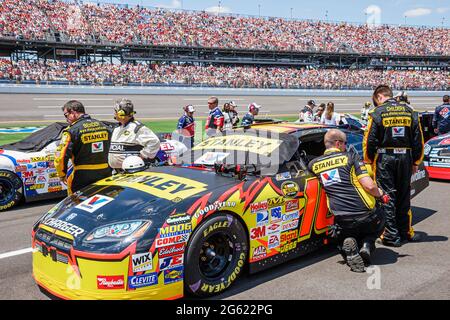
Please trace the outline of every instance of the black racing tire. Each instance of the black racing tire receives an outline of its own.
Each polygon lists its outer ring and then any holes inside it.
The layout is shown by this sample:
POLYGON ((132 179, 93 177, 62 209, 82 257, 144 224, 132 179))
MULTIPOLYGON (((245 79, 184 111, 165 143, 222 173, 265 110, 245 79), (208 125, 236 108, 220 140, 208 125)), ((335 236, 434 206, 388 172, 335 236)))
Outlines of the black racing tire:
POLYGON ((23 195, 22 182, 20 178, 13 172, 4 170, 0 170, 0 212, 12 208, 22 201, 23 195))
POLYGON ((243 272, 246 265, 248 253, 248 242, 247 231, 239 220, 234 216, 230 214, 220 213, 209 218, 194 231, 191 237, 185 253, 185 266, 184 277, 185 291, 190 294, 200 297, 208 297, 222 293, 232 285, 243 272))

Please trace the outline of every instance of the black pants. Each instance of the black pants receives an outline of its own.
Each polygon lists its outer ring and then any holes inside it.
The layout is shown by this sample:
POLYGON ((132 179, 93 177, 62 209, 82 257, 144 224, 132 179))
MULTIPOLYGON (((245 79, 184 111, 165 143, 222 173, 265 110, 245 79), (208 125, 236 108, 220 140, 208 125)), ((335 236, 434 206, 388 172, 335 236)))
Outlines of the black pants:
POLYGON ((411 188, 410 183, 412 172, 413 161, 409 152, 405 154, 379 154, 377 158, 375 175, 378 185, 386 192, 397 190, 394 192, 389 193, 391 200, 385 207, 386 223, 383 239, 389 241, 394 241, 408 239, 408 235, 410 231, 410 218, 409 214, 410 208, 410 197, 411 188))
POLYGON ((344 216, 335 215, 335 224, 339 230, 337 239, 338 241, 338 246, 340 247, 345 238, 352 237, 358 241, 359 246, 366 242, 371 246, 375 245, 375 240, 382 234, 384 227, 385 219, 383 210, 380 206, 371 213, 357 216, 350 216, 342 215, 344 216))
POLYGON ((112 170, 109 168, 105 169, 97 170, 77 170, 75 171, 73 180, 71 185, 71 189, 73 193, 93 183, 108 177, 112 176, 112 170))

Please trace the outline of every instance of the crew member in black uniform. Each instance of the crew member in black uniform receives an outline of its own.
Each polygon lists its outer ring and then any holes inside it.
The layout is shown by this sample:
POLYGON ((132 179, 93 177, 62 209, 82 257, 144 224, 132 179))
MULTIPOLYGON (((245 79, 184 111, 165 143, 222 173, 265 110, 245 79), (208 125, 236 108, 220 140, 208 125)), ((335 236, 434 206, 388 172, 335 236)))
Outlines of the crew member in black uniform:
POLYGON ((450 96, 446 94, 443 98, 443 105, 440 106, 435 109, 435 111, 432 124, 433 124, 434 132, 439 135, 442 135, 447 133, 450 132, 450 96))
POLYGON ((391 200, 386 206, 385 210, 386 216, 386 224, 382 239, 383 245, 399 247, 406 241, 420 241, 419 235, 415 234, 411 225, 412 219, 410 208, 410 179, 413 173, 417 172, 418 166, 422 161, 424 147, 423 136, 417 113, 407 103, 395 101, 392 90, 387 86, 381 85, 376 88, 373 94, 373 102, 376 107, 369 114, 369 119, 363 145, 365 162, 373 165, 377 182, 382 189, 390 193, 391 200))
POLYGON ((364 265, 369 265, 371 254, 375 248, 375 241, 382 233, 384 226, 384 214, 381 206, 376 206, 376 198, 380 198, 385 203, 388 198, 372 179, 365 165, 356 152, 346 152, 346 134, 336 129, 330 129, 325 136, 325 142, 326 150, 324 155, 315 159, 309 163, 310 170, 317 175, 325 190, 327 197, 329 210, 335 216, 335 224, 330 230, 333 237, 337 237, 339 249, 352 271, 359 272, 365 272, 364 265))
POLYGON ((101 122, 92 118, 86 114, 83 104, 78 101, 73 100, 66 103, 62 109, 69 125, 63 132, 61 142, 57 150, 55 157, 55 166, 59 177, 67 184, 69 195, 92 183, 107 177, 111 176, 111 170, 108 164, 108 154, 110 146, 110 139, 111 133, 108 128, 101 122), (69 168, 69 159, 72 165, 69 168))

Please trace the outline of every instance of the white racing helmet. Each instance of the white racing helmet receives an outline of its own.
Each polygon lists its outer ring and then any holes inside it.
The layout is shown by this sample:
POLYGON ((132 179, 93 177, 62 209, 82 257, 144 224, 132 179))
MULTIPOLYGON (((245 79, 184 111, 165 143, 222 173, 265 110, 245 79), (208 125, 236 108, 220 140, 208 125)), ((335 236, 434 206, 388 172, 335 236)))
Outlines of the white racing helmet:
POLYGON ((144 170, 146 166, 142 158, 141 158, 137 156, 129 156, 123 161, 122 166, 122 170, 123 170, 127 173, 133 173, 138 172, 144 170))

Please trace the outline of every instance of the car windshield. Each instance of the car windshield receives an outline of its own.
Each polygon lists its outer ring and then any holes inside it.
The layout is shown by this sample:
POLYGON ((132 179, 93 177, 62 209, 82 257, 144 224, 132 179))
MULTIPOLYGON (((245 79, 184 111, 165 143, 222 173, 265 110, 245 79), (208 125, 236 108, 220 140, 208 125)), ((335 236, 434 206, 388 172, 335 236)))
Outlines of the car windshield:
POLYGON ((295 153, 299 145, 298 138, 288 134, 269 131, 253 129, 243 130, 227 131, 216 136, 209 138, 198 144, 188 151, 181 155, 176 164, 187 165, 193 165, 214 166, 215 164, 234 165, 246 165, 253 166, 262 172, 260 173, 266 175, 277 173, 280 166, 290 160, 295 153))

